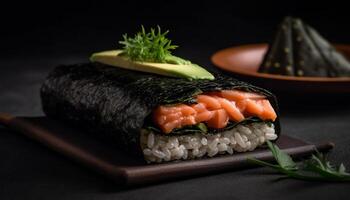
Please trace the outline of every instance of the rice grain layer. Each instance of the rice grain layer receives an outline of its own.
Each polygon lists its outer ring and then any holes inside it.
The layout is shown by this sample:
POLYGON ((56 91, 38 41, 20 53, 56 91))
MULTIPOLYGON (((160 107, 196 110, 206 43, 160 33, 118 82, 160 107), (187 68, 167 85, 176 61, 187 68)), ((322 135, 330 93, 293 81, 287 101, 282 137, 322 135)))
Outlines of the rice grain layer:
POLYGON ((274 140, 278 137, 275 131, 273 123, 272 125, 262 122, 253 123, 244 125, 239 125, 231 130, 211 135, 204 135, 199 133, 177 136, 172 136, 157 134, 147 130, 142 130, 141 137, 141 148, 142 146, 144 156, 147 162, 160 162, 178 160, 185 160, 204 157, 205 156, 212 157, 221 154, 233 154, 236 152, 252 151, 266 142, 266 140, 274 140))

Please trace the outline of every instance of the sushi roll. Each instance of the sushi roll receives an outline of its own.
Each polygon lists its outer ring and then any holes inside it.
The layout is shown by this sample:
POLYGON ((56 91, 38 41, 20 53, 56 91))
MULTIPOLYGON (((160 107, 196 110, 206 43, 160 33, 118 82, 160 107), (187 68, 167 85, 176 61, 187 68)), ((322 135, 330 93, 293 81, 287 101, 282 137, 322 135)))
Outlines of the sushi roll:
POLYGON ((226 76, 217 75, 215 80, 189 80, 166 77, 112 67, 97 63, 82 64, 56 67, 45 81, 41 89, 41 96, 43 109, 47 116, 71 122, 95 134, 101 134, 115 141, 116 146, 127 151, 141 155, 149 162, 158 162, 189 159, 215 156, 221 154, 231 154, 238 152, 251 151, 264 144, 268 140, 276 140, 279 133, 279 125, 276 99, 271 93, 265 90, 226 76))
POLYGON ((43 110, 47 116, 74 124, 93 134, 107 138, 118 148, 136 156, 142 156, 148 163, 195 159, 239 152, 251 151, 265 144, 267 140, 274 141, 279 137, 280 129, 277 102, 275 96, 267 90, 237 80, 228 76, 217 74, 213 75, 197 65, 177 57, 169 57, 173 60, 154 64, 155 60, 138 62, 119 55, 120 51, 111 51, 92 55, 92 62, 80 64, 59 66, 54 69, 45 80, 41 88, 41 97, 43 110))

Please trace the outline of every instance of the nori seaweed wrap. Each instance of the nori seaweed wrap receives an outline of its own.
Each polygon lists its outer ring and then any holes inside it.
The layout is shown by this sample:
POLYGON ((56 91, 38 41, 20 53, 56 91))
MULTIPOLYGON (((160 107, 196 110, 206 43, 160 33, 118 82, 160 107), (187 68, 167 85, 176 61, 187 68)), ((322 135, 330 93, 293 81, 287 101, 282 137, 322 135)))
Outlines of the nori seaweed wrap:
POLYGON ((279 27, 275 37, 269 45, 269 48, 259 69, 259 72, 292 76, 326 77, 331 77, 350 76, 350 62, 340 53, 326 40, 313 28, 298 18, 286 17, 279 27))
POLYGON ((211 157, 221 152, 245 151, 253 150, 267 140, 275 140, 280 132, 279 117, 272 121, 264 120, 254 117, 246 119, 239 123, 229 123, 225 129, 209 129, 204 131, 189 126, 182 129, 177 129, 167 134, 161 134, 152 121, 152 112, 161 105, 195 104, 197 94, 226 90, 237 90, 251 92, 266 97, 276 112, 278 111, 276 97, 268 91, 223 75, 216 75, 216 80, 191 80, 167 77, 153 74, 128 70, 97 63, 57 66, 49 75, 43 84, 41 90, 41 95, 43 110, 49 117, 67 121, 80 127, 92 133, 106 137, 113 141, 118 148, 141 155, 143 154, 148 161, 155 162, 201 157, 207 155, 211 157), (256 129, 266 129, 266 133, 256 129), (212 148, 204 149, 204 146, 211 146, 212 148), (145 133, 147 138, 142 138, 145 133), (190 145, 189 140, 194 141, 190 145), (159 148, 155 149, 156 144, 159 148))

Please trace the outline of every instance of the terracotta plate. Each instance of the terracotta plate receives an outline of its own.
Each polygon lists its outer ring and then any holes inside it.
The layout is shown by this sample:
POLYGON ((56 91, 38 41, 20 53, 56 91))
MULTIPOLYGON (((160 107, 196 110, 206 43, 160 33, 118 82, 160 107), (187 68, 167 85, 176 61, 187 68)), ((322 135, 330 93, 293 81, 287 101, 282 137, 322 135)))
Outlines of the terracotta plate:
MULTIPOLYGON (((268 46, 267 44, 252 44, 250 45, 246 45, 227 48, 216 52, 211 58, 212 62, 218 67, 226 71, 230 72, 238 78, 242 79, 266 88, 270 89, 275 92, 307 93, 326 94, 331 94, 350 93, 350 77, 329 78, 325 77, 298 77, 279 75, 266 74, 257 72, 268 46)), ((335 47, 347 57, 350 58, 350 45, 335 45, 335 47)))

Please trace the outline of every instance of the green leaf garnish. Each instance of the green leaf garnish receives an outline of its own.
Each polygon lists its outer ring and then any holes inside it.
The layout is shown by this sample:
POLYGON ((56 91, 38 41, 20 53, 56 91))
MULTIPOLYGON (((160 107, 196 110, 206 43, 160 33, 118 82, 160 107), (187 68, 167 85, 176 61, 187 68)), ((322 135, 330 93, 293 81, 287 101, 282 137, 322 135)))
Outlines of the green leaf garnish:
POLYGON ((123 35, 123 40, 118 42, 122 45, 123 55, 134 61, 149 62, 163 63, 176 64, 190 64, 191 62, 178 57, 172 55, 171 51, 177 48, 177 45, 173 45, 171 40, 166 37, 169 31, 162 32, 160 27, 157 25, 157 29, 151 28, 150 32, 146 32, 145 28, 141 25, 141 31, 135 34, 134 37, 130 37, 126 34, 123 35))
POLYGON ((268 146, 272 153, 277 163, 278 164, 273 164, 253 158, 248 158, 248 162, 249 161, 255 164, 272 168, 283 174, 288 178, 293 178, 302 180, 315 181, 339 181, 343 182, 346 181, 350 181, 350 174, 346 172, 346 167, 342 164, 337 168, 331 165, 327 160, 325 155, 318 152, 312 155, 310 159, 303 162, 301 166, 298 166, 288 154, 280 150, 277 145, 269 141, 267 141, 268 146))
POLYGON ((296 170, 298 169, 297 165, 288 154, 285 153, 278 148, 277 145, 274 144, 269 141, 267 143, 269 148, 271 151, 279 166, 280 166, 284 169, 291 170, 296 170))

